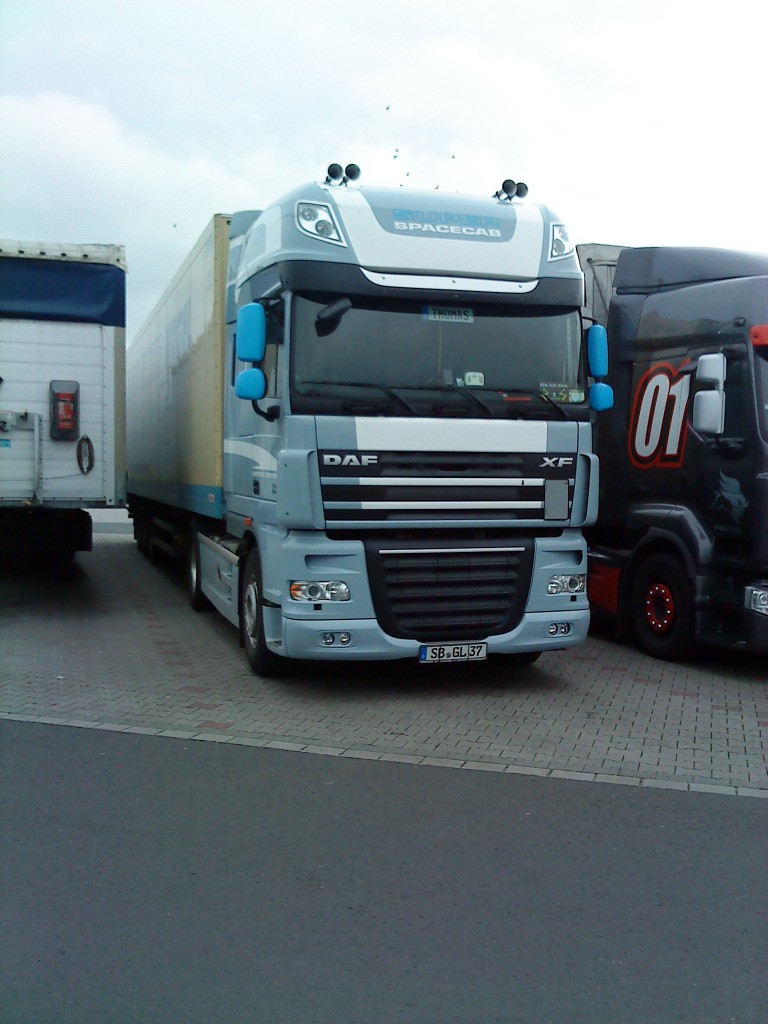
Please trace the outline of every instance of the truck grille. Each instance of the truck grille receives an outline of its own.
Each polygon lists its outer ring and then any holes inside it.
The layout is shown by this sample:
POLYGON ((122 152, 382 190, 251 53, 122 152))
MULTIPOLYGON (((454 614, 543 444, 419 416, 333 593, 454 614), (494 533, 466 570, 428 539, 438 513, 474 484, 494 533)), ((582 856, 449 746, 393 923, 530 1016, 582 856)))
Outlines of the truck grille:
POLYGON ((392 636, 423 641, 458 640, 476 640, 510 631, 520 622, 529 590, 533 556, 533 542, 526 537, 523 541, 486 543, 466 547, 421 545, 414 541, 406 546, 384 546, 370 541, 366 543, 366 555, 376 615, 384 630, 392 636))
POLYGON ((396 451, 375 453, 376 466, 358 468, 354 466, 330 467, 321 463, 321 489, 326 524, 329 529, 399 527, 449 521, 456 524, 485 522, 498 524, 511 521, 540 521, 546 518, 564 520, 570 515, 573 496, 574 457, 567 458, 571 468, 561 471, 541 470, 542 456, 538 454, 500 453, 426 452, 396 451), (546 515, 547 484, 554 479, 561 489, 557 515, 546 515))

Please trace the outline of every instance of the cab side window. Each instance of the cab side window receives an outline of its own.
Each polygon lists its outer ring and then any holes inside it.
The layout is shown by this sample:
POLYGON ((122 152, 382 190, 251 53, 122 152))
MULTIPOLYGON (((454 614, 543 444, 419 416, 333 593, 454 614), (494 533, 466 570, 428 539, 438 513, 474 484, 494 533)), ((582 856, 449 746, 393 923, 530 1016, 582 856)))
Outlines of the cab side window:
POLYGON ((282 392, 280 369, 283 352, 285 302, 281 299, 265 304, 266 320, 266 348, 263 368, 267 381, 266 397, 279 398, 282 392))
POLYGON ((745 360, 728 358, 725 387, 725 414, 724 437, 734 439, 745 438, 748 433, 748 424, 746 418, 746 410, 749 406, 745 400, 745 360))

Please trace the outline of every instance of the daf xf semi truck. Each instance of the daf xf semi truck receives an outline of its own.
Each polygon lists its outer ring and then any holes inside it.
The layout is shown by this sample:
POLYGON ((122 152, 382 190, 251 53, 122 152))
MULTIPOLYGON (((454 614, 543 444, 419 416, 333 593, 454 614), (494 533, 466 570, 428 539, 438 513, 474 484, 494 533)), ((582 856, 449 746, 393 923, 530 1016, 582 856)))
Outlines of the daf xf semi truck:
POLYGON ((633 634, 648 653, 668 660, 686 656, 697 643, 756 653, 768 653, 768 255, 704 248, 637 248, 578 246, 587 281, 587 315, 607 325, 615 406, 601 417, 596 430, 603 481, 598 522, 587 531, 590 547, 589 595, 594 615, 614 620, 623 634, 633 634))
POLYGON ((65 565, 76 552, 92 549, 92 521, 88 509, 122 507, 125 503, 125 257, 123 246, 0 241, 0 550, 47 556, 65 565))
POLYGON ((592 451, 592 410, 610 403, 609 386, 594 379, 607 372, 604 330, 598 327, 589 338, 593 364, 590 378, 581 321, 583 277, 564 226, 548 208, 520 201, 525 188, 508 179, 493 196, 479 197, 357 186, 358 169, 331 164, 324 182, 301 185, 264 210, 215 215, 128 351, 128 501, 139 548, 154 559, 183 552, 192 607, 212 605, 238 628, 250 666, 259 674, 275 673, 287 658, 318 660, 411 659, 426 664, 478 660, 500 653, 524 661, 583 640, 588 629, 584 528, 597 514, 598 467, 592 451))

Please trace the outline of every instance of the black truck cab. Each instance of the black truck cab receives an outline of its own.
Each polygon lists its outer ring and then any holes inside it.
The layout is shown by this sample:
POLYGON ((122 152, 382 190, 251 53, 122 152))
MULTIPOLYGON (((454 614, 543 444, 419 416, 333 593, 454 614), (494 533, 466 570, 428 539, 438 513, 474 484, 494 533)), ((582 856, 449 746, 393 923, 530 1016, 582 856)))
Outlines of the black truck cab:
POLYGON ((682 658, 696 642, 768 653, 768 256, 715 249, 685 248, 622 249, 606 260, 605 247, 583 246, 579 252, 588 285, 603 282, 603 302, 587 302, 587 313, 607 326, 610 352, 609 382, 614 387, 615 407, 602 415, 596 432, 601 478, 598 521, 586 534, 590 548, 589 598, 593 615, 614 618, 622 632, 632 632, 646 651, 661 658, 682 658), (604 286, 613 276, 609 294, 604 286))

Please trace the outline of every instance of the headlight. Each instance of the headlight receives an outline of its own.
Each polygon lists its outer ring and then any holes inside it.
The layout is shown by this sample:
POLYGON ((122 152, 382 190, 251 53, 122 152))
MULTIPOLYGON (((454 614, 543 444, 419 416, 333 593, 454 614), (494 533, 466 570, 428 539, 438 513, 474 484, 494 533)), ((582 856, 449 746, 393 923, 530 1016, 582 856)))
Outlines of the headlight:
POLYGON ((551 595, 572 594, 584 593, 586 578, 584 574, 570 574, 568 575, 556 575, 550 578, 547 587, 547 593, 551 595))
POLYGON ((318 203, 300 202, 296 208, 296 223, 301 231, 317 239, 321 239, 339 245, 347 246, 331 207, 325 204, 318 203))
POLYGON ((315 581, 293 581, 290 585, 290 595, 292 600, 317 603, 328 601, 350 601, 350 594, 349 587, 344 582, 336 581, 319 582, 315 581))
POLYGON ((749 586, 745 588, 745 604, 748 610, 764 615, 768 615, 768 583, 763 585, 749 586))
POLYGON ((570 255, 574 252, 574 245, 570 240, 566 229, 563 224, 553 224, 551 227, 549 260, 554 260, 563 258, 570 255))

